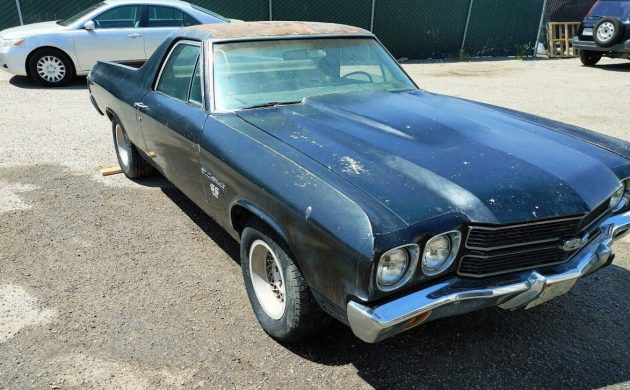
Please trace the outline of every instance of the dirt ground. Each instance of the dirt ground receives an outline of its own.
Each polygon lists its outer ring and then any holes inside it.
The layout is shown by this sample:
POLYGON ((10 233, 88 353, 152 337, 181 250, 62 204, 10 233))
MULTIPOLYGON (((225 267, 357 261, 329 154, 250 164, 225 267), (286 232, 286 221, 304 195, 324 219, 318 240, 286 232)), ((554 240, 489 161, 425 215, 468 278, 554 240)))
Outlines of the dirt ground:
MULTIPOLYGON (((160 177, 133 183, 122 176, 100 177, 97 170, 115 165, 109 122, 97 114, 89 102, 84 78, 65 89, 43 89, 22 78, 0 73, 0 388, 232 388, 524 388, 630 388, 630 239, 618 243, 614 265, 580 282, 568 295, 528 311, 507 312, 494 309, 436 321, 376 345, 364 344, 340 323, 299 345, 282 345, 267 337, 258 325, 249 306, 241 278, 237 244, 174 187, 160 177)), ((578 60, 536 61, 490 61, 470 63, 405 63, 405 68, 424 89, 504 106, 579 125, 630 141, 629 117, 630 61, 605 60, 596 68, 581 67, 578 60)))

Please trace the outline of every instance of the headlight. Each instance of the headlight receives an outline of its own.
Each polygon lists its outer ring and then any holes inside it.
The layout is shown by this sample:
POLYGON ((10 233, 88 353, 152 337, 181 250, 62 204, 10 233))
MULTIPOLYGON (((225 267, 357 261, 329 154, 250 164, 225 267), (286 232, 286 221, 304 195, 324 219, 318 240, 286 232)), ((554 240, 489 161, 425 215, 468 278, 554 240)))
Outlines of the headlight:
POLYGON ((377 284, 380 290, 385 291, 389 291, 399 287, 409 280, 416 268, 419 256, 419 247, 415 243, 401 247, 395 248, 383 254, 379 260, 377 267, 376 278, 377 284))
POLYGON ((450 267, 457 253, 461 239, 461 234, 457 231, 451 232, 435 236, 426 242, 422 256, 422 270, 424 274, 431 276, 439 274, 450 267))
POLYGON ((10 39, 5 39, 0 39, 0 47, 13 46, 18 46, 24 42, 24 39, 20 38, 10 39))
POLYGON ((610 208, 614 210, 615 210, 622 207, 620 207, 624 197, 625 191, 625 185, 616 190, 613 194, 610 199, 610 208))

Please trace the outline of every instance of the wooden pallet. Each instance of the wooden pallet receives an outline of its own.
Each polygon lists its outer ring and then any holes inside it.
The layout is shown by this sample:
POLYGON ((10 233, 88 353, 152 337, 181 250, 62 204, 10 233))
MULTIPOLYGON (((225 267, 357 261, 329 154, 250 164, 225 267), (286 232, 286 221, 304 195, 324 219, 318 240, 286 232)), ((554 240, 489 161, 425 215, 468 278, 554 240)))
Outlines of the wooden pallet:
POLYGON ((573 47, 573 37, 576 36, 581 22, 549 22, 547 26, 548 48, 548 53, 549 57, 562 58, 575 57, 579 54, 573 47))

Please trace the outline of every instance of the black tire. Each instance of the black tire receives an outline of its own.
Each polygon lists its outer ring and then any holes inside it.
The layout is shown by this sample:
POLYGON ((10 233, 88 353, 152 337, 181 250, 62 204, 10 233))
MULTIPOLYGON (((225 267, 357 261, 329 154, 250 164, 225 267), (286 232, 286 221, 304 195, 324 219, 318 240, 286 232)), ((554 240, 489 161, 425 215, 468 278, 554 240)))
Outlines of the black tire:
POLYGON ((600 60, 602 57, 602 53, 593 51, 580 50, 580 59, 583 65, 586 66, 593 66, 597 64, 600 60))
MULTIPOLYGON (((284 242, 276 233, 265 224, 257 220, 250 220, 241 234, 240 254, 242 271, 249 300, 255 315, 265 332, 275 339, 284 342, 293 342, 301 340, 310 334, 322 328, 331 317, 324 313, 315 300, 307 284, 284 242), (270 316, 259 300, 252 279, 250 269, 250 251, 256 243, 255 249, 261 246, 260 241, 264 242, 272 251, 281 268, 281 274, 285 282, 284 307, 280 318, 270 316)), ((269 291, 273 291, 269 283, 269 291)))
POLYGON ((612 17, 604 17, 598 22, 593 30, 593 39, 600 47, 609 47, 619 42, 624 33, 624 26, 618 18, 612 17))
POLYGON ((125 175, 131 179, 135 179, 147 176, 153 172, 153 168, 143 157, 135 146, 129 139, 125 130, 119 122, 115 118, 112 121, 112 129, 114 144, 119 165, 125 175))
POLYGON ((54 49, 40 49, 30 56, 28 65, 29 69, 29 76, 42 85, 48 87, 59 87, 68 85, 72 81, 75 76, 75 69, 72 60, 62 51, 54 49), (50 69, 50 73, 46 72, 50 69))

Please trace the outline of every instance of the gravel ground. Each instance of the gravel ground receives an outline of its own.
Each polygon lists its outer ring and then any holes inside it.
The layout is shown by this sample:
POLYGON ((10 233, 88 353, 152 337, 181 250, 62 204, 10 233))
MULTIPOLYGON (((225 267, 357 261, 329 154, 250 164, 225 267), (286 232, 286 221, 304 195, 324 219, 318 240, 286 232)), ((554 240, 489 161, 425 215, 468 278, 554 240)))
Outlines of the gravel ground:
MULTIPOLYGON (((115 165, 109 123, 89 105, 84 78, 66 89, 41 89, 23 78, 0 73, 0 388, 215 388, 219 387, 310 388, 392 388, 508 388, 630 388, 630 239, 618 244, 615 264, 580 283, 565 296, 528 311, 506 312, 494 309, 436 321, 376 345, 363 344, 343 325, 333 324, 330 329, 299 345, 280 345, 262 332, 249 306, 241 278, 237 244, 176 189, 159 177, 135 183, 120 175, 102 178, 97 169, 115 165)), ((406 68, 424 89, 510 107, 586 127, 630 141, 627 94, 630 89, 630 61, 603 60, 599 68, 583 68, 577 60, 405 64, 406 68)))

